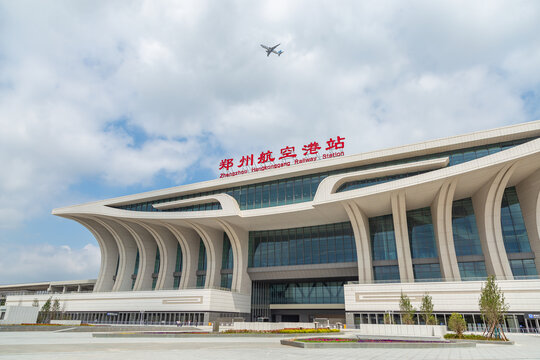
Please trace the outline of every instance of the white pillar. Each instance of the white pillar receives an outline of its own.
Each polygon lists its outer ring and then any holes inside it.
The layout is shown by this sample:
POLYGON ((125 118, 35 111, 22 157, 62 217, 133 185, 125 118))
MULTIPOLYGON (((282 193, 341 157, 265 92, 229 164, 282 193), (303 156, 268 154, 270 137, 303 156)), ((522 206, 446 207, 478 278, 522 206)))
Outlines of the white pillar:
POLYGON ((459 281, 461 280, 455 248, 453 235, 452 220, 452 207, 457 181, 453 179, 444 183, 441 187, 431 207, 434 230, 436 238, 440 265, 443 278, 447 281, 459 281))
POLYGON ((127 229, 137 244, 139 251, 139 264, 137 277, 133 289, 134 291, 147 290, 152 290, 152 272, 153 274, 157 245, 155 239, 151 236, 149 232, 141 226, 132 222, 116 220, 120 224, 127 229))
POLYGON ((354 234, 358 264, 358 281, 361 283, 373 283, 373 275, 372 256, 370 243, 369 220, 365 214, 354 201, 344 202, 343 204, 351 223, 354 234))
POLYGON ((247 272, 248 263, 249 233, 247 230, 241 229, 223 220, 218 220, 219 223, 228 236, 231 243, 231 247, 233 252, 233 279, 231 289, 232 290, 245 294, 251 294, 251 280, 247 272))
POLYGON ((392 211, 396 246, 399 268, 401 282, 414 282, 414 275, 408 233, 406 213, 406 201, 404 192, 399 192, 391 195, 391 199, 392 211))
POLYGON ((130 291, 132 288, 132 275, 134 270, 136 259, 136 255, 138 247, 130 233, 122 226, 108 218, 95 218, 95 221, 99 223, 111 233, 117 244, 119 250, 118 267, 118 271, 116 275, 116 279, 112 291, 130 291))
POLYGON ((531 249, 535 256, 535 262, 538 274, 540 274, 540 170, 537 170, 536 172, 517 185, 516 188, 529 240, 531 249))
POLYGON ((512 165, 506 165, 490 180, 478 191, 473 195, 472 200, 477 222, 483 253, 485 258, 487 273, 495 276, 500 279, 513 279, 512 273, 506 252, 502 235, 501 220, 501 206, 503 194, 509 179, 514 171, 515 167, 515 163, 512 165))
POLYGON ((181 247, 182 251, 182 275, 179 287, 181 289, 194 288, 196 285, 196 275, 198 264, 198 255, 200 239, 198 234, 192 229, 174 224, 165 223, 164 224, 171 233, 175 236, 181 247))
POLYGON ((118 257, 118 247, 110 232, 109 232, 102 226, 94 220, 76 217, 68 217, 78 222, 90 230, 96 239, 100 247, 101 255, 101 264, 98 277, 93 290, 95 292, 104 292, 112 290, 114 283, 113 278, 116 268, 116 264, 118 257))
POLYGON ((190 223, 190 225, 200 236, 206 248, 207 264, 205 288, 211 288, 220 287, 221 279, 220 272, 221 268, 223 244, 223 232, 210 227, 194 223, 190 223))
POLYGON ((160 252, 160 267, 155 289, 158 290, 173 289, 174 277, 173 275, 175 270, 177 246, 178 242, 168 230, 158 225, 146 224, 139 221, 139 225, 143 226, 153 237, 157 242, 160 252))

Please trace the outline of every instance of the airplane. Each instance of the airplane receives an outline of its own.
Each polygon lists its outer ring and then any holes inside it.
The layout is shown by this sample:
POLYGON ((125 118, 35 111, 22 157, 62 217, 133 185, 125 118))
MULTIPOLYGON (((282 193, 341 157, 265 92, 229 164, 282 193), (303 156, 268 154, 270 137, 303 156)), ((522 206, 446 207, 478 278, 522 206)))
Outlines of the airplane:
POLYGON ((283 52, 282 50, 276 51, 274 50, 281 44, 278 44, 272 47, 264 46, 266 45, 261 44, 261 47, 265 49, 267 54, 267 58, 271 53, 277 54, 279 57, 283 52))

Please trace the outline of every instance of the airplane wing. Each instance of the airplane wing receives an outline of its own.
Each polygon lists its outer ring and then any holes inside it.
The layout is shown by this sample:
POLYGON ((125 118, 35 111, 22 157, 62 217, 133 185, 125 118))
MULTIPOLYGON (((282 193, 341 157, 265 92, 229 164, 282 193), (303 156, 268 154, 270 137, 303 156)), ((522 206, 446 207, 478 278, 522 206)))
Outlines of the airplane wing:
POLYGON ((278 44, 272 47, 271 48, 272 52, 273 51, 281 44, 278 44))

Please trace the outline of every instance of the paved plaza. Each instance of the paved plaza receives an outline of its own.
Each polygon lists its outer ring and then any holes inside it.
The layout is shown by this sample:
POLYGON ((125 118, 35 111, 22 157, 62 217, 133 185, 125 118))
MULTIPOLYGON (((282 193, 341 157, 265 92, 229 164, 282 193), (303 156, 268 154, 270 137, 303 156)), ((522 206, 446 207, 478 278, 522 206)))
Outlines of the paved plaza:
POLYGON ((386 359, 508 359, 540 359, 540 335, 511 335, 511 339, 515 341, 516 345, 479 345, 475 348, 449 349, 304 349, 279 345, 279 338, 261 337, 157 338, 93 338, 91 333, 32 331, 34 332, 0 332, 0 360, 15 359, 90 359, 94 360, 103 359, 194 359, 198 360, 213 359, 261 360, 302 359, 386 359))

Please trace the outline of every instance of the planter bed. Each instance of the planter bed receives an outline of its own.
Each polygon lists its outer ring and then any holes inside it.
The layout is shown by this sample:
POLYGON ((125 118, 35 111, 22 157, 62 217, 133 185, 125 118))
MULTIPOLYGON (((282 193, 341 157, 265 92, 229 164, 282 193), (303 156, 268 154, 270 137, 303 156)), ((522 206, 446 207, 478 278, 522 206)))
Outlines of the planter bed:
POLYGON ((281 344, 303 348, 449 348, 476 347, 476 343, 459 343, 451 341, 443 340, 397 339, 364 339, 346 338, 313 337, 309 338, 298 338, 281 340, 281 344))

